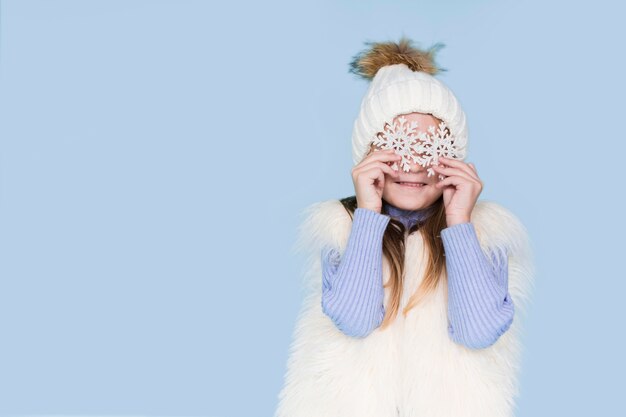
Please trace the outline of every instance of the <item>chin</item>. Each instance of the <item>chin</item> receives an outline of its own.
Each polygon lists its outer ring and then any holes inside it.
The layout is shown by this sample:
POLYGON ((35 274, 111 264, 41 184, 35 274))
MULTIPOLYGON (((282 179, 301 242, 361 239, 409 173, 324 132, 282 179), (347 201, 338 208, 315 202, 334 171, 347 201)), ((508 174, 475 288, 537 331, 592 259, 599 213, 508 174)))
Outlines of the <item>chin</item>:
POLYGON ((409 189, 409 187, 402 187, 402 189, 398 190, 394 188, 395 190, 387 189, 383 196, 384 200, 395 207, 405 210, 417 210, 428 207, 435 203, 441 196, 443 192, 439 192, 433 195, 432 192, 433 185, 428 185, 423 187, 414 189, 409 189))

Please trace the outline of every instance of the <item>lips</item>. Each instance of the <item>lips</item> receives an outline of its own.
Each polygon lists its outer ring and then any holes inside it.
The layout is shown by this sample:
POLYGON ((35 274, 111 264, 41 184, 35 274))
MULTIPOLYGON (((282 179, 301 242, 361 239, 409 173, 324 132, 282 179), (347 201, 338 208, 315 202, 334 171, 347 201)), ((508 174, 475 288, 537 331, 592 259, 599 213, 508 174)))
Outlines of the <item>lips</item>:
POLYGON ((401 181, 400 181, 396 181, 396 183, 402 186, 413 187, 418 188, 427 185, 426 183, 422 182, 401 181))

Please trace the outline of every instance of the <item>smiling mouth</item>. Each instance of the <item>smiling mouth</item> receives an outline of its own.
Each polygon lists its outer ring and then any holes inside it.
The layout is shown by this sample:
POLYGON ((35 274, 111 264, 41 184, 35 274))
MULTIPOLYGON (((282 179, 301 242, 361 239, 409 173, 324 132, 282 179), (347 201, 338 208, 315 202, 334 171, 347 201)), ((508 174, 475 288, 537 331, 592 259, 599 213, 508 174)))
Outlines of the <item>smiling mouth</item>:
POLYGON ((420 188, 426 185, 425 183, 417 182, 405 182, 401 181, 396 183, 402 186, 417 188, 420 188))

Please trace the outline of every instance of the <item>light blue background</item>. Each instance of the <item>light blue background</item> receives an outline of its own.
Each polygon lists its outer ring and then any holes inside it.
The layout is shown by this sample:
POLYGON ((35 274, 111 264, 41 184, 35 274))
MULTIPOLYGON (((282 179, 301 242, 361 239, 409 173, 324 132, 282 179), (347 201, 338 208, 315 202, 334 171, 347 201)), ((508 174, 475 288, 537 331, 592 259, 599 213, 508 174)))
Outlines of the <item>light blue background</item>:
POLYGON ((367 41, 398 40, 404 33, 424 47, 443 41, 435 62, 449 70, 439 77, 456 93, 468 116, 470 136, 468 162, 474 162, 485 185, 481 198, 495 200, 519 216, 533 239, 538 273, 532 307, 526 320, 518 417, 617 415, 623 410, 624 359, 624 215, 624 11, 617 2, 527 1, 264 1, 11 1, 0 2, 0 415, 70 415, 271 416, 275 408, 301 296, 299 284, 301 259, 291 253, 302 208, 316 201, 352 195, 350 140, 352 125, 368 83, 348 73, 348 63, 367 41))

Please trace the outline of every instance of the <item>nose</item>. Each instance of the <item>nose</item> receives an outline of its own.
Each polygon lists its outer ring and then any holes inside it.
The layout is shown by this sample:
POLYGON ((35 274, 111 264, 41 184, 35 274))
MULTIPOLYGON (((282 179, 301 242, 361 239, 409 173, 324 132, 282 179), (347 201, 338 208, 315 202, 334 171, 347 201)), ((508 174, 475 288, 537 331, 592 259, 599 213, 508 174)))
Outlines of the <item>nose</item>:
MULTIPOLYGON (((408 171, 404 171, 404 168, 400 161, 395 162, 395 163, 398 168, 399 171, 414 173, 420 173, 426 170, 427 168, 414 161, 411 159, 409 159, 408 167, 409 169, 408 171)), ((388 165, 393 168, 394 162, 387 162, 387 166, 388 165)))
POLYGON ((418 163, 411 160, 411 161, 409 165, 409 171, 407 172, 416 173, 420 173, 426 170, 427 169, 418 163))

